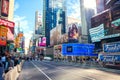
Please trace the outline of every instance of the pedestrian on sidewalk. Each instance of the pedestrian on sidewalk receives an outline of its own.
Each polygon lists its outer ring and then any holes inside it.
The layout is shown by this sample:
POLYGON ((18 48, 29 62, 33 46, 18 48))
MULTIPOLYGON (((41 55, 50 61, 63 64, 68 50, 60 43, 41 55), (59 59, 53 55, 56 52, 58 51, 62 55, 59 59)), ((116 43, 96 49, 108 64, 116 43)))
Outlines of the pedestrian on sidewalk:
POLYGON ((2 63, 1 56, 0 57, 0 80, 4 80, 4 74, 5 76, 4 69, 4 64, 2 63))
POLYGON ((2 63, 3 63, 5 69, 6 58, 5 53, 3 53, 1 59, 2 63))

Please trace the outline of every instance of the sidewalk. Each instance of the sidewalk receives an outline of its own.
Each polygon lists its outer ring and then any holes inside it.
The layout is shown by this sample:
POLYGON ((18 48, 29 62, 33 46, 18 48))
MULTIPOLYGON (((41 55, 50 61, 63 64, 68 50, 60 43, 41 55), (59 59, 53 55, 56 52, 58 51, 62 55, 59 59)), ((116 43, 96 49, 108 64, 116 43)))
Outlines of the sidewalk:
POLYGON ((84 66, 82 67, 86 66, 93 67, 103 68, 104 67, 96 62, 86 62, 82 63, 78 62, 74 62, 62 61, 53 61, 55 62, 67 65, 71 65, 78 66, 84 66))
POLYGON ((112 68, 104 67, 101 65, 97 63, 88 63, 90 62, 82 63, 76 62, 72 62, 64 61, 66 62, 62 61, 53 61, 53 63, 56 62, 58 64, 66 65, 70 66, 74 66, 80 68, 91 68, 100 70, 108 72, 117 73, 115 74, 120 74, 120 70, 115 69, 111 67, 112 68))

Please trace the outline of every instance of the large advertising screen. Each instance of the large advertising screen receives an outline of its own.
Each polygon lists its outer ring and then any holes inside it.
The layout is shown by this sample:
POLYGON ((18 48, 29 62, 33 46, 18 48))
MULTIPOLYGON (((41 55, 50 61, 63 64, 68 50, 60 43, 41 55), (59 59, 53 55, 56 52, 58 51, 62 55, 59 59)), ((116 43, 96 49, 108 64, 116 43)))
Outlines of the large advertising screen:
POLYGON ((68 29, 68 42, 71 43, 75 43, 79 42, 79 39, 81 32, 79 24, 73 23, 74 24, 69 24, 68 27, 67 31, 68 29))
POLYGON ((94 54, 94 44, 83 44, 73 43, 75 44, 72 43, 70 44, 62 44, 62 54, 65 56, 94 56, 97 54, 94 54))
POLYGON ((6 26, 8 30, 7 35, 7 40, 14 40, 14 24, 15 26, 14 22, 13 22, 6 20, 0 18, 0 25, 6 26))
POLYGON ((102 24, 97 27, 89 29, 89 31, 91 38, 92 42, 96 42, 101 40, 105 35, 104 34, 104 24, 102 24))
POLYGON ((40 46, 45 47, 46 45, 46 37, 43 37, 39 38, 39 41, 38 46, 40 46))
POLYGON ((7 27, 3 26, 0 26, 0 45, 5 46, 6 45, 7 35, 7 31, 8 33, 7 27))
POLYGON ((9 0, 2 0, 2 4, 1 11, 1 15, 7 17, 8 16, 9 8, 9 0))
POLYGON ((7 40, 14 40, 14 27, 8 27, 7 40))
POLYGON ((117 42, 113 43, 108 43, 103 45, 104 51, 104 52, 111 53, 120 52, 120 42, 117 42))
POLYGON ((58 44, 62 43, 61 42, 61 25, 56 26, 58 27, 53 28, 50 32, 50 45, 52 46, 58 44))
MULTIPOLYGON (((91 24, 92 28, 97 27, 102 24, 104 24, 104 37, 100 38, 103 39, 115 37, 118 37, 120 34, 120 26, 119 28, 120 24, 120 6, 118 6, 111 9, 108 9, 103 12, 102 13, 95 16, 91 19, 91 24)), ((91 37, 93 40, 93 35, 91 37)), ((99 37, 98 35, 97 38, 99 37)), ((99 33, 98 31, 97 33, 99 33)))
POLYGON ((120 33, 120 18, 118 19, 117 19, 111 22, 111 26, 113 29, 113 34, 118 33, 120 33))

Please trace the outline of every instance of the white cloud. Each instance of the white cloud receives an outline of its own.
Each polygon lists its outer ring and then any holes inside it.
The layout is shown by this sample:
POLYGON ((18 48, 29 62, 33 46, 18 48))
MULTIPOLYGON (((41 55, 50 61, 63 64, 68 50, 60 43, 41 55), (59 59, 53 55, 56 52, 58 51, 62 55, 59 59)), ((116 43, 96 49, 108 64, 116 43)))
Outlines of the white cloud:
POLYGON ((67 15, 75 18, 80 19, 80 4, 79 0, 70 0, 68 1, 67 2, 67 15))
POLYGON ((20 6, 17 1, 14 6, 14 11, 16 11, 20 6))
MULTIPOLYGON (((26 32, 30 31, 30 30, 29 26, 30 28, 28 21, 25 16, 21 16, 15 15, 14 18, 15 26, 17 30, 18 26, 19 26, 22 31, 26 32)), ((17 32, 17 31, 16 30, 16 32, 17 32)))
POLYGON ((29 47, 29 42, 32 36, 33 32, 33 30, 30 30, 29 26, 30 27, 28 23, 28 21, 25 16, 20 16, 16 15, 14 16, 15 28, 15 33, 18 33, 18 24, 19 22, 20 31, 22 29, 23 32, 25 37, 25 47, 29 48, 27 47, 29 47))

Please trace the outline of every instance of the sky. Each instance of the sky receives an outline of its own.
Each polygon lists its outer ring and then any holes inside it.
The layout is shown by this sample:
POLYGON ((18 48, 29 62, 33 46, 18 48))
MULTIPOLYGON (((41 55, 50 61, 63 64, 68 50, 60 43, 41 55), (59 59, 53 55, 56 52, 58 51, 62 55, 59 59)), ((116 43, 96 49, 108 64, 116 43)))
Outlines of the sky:
POLYGON ((37 11, 37 10, 41 12, 42 12, 43 7, 42 2, 42 0, 29 0, 29 3, 28 0, 15 0, 14 9, 14 15, 15 29, 16 34, 18 31, 17 32, 18 26, 18 22, 20 25, 21 32, 22 30, 24 32, 25 40, 25 47, 28 47, 29 43, 29 41, 34 31, 35 19, 35 11, 37 11))
MULTIPOLYGON (((25 38, 25 47, 27 48, 29 47, 29 43, 33 33, 34 33, 35 19, 35 11, 39 11, 42 15, 43 9, 43 0, 15 0, 14 9, 14 15, 15 29, 15 33, 19 32, 17 31, 18 27, 18 22, 20 25, 19 24, 21 31, 23 31, 25 38)), ((80 20, 80 4, 79 0, 64 0, 66 1, 67 11, 66 13, 67 15, 68 16, 76 18, 80 20)), ((94 7, 95 9, 94 3, 93 5, 93 1, 95 4, 95 0, 85 0, 85 4, 83 4, 87 6, 85 7, 94 7)))
MULTIPOLYGON (((29 0, 29 3, 28 0, 15 0, 14 9, 14 17, 15 27, 15 31, 17 34, 18 23, 20 23, 20 29, 24 32, 25 40, 25 47, 28 47, 29 45, 29 41, 34 31, 35 19, 35 11, 38 11, 36 10, 40 11, 41 15, 42 14, 43 6, 43 0, 29 0)), ((67 16, 75 17, 76 18, 80 19, 80 13, 79 9, 80 11, 79 6, 79 0, 67 0, 67 7, 68 5, 67 10, 67 16)))

